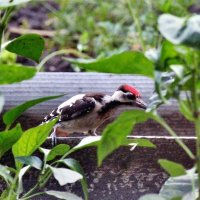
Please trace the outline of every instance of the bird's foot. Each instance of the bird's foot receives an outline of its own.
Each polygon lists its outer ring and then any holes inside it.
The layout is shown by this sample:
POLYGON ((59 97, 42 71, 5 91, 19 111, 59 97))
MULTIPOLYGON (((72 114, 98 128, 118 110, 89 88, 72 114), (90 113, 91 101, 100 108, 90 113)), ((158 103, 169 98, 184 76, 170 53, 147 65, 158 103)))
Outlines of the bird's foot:
POLYGON ((95 130, 93 131, 94 130, 89 130, 88 133, 89 135, 94 136, 98 136, 98 135, 95 130))
POLYGON ((56 130, 54 129, 55 130, 51 133, 50 138, 51 136, 52 147, 56 146, 57 142, 56 130))

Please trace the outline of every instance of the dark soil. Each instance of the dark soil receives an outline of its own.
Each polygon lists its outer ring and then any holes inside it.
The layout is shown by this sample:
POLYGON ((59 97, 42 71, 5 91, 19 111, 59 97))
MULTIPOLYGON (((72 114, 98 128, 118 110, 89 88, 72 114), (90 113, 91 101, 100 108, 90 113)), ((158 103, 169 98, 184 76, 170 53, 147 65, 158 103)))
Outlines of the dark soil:
MULTIPOLYGON (((55 9, 59 9, 59 6, 53 1, 44 1, 40 3, 33 3, 25 4, 25 6, 20 8, 15 12, 10 21, 9 26, 10 27, 16 27, 28 29, 39 30, 52 30, 53 32, 53 27, 49 26, 47 22, 48 18, 48 16, 51 12, 48 7, 48 4, 55 8, 55 9)), ((56 56, 47 62, 44 67, 44 71, 53 72, 72 72, 74 71, 70 64, 61 58, 63 57, 61 56, 56 56)), ((49 43, 53 44, 52 43, 52 38, 47 38, 45 39, 46 43, 46 49, 43 54, 43 58, 44 57, 50 53, 55 51, 59 48, 54 46, 49 48, 49 43)), ((17 58, 17 62, 25 65, 34 66, 37 64, 30 60, 20 56, 17 58)), ((15 33, 11 33, 9 37, 14 38, 20 36, 20 35, 15 33)))

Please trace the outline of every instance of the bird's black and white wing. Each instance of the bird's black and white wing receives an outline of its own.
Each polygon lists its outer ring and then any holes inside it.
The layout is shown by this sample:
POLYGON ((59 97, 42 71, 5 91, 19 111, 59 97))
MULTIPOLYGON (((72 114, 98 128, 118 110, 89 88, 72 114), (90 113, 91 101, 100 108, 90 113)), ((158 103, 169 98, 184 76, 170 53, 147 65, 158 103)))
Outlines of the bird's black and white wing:
POLYGON ((75 119, 89 113, 94 110, 95 106, 95 102, 94 98, 88 97, 85 95, 77 95, 75 96, 61 104, 58 108, 54 110, 48 115, 44 118, 43 123, 50 121, 59 116, 60 116, 58 122, 68 121, 74 119, 75 119))

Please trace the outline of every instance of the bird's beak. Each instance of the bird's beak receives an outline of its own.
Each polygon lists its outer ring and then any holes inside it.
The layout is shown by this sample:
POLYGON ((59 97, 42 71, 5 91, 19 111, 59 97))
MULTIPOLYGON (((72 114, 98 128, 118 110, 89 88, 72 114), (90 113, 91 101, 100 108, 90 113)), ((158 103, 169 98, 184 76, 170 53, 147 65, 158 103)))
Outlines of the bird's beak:
POLYGON ((141 108, 146 109, 147 108, 147 104, 140 98, 136 98, 135 102, 136 106, 141 108))

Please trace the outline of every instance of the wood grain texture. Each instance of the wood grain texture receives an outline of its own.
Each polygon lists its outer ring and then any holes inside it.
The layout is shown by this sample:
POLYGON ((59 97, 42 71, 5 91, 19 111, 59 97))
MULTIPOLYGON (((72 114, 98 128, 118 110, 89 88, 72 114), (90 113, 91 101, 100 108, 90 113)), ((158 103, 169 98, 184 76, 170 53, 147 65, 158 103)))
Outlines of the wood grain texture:
MULTIPOLYGON (((22 83, 5 86, 0 86, 0 91, 2 91, 5 96, 6 101, 4 111, 10 108, 29 100, 41 97, 53 95, 66 94, 64 97, 54 100, 49 101, 38 105, 28 110, 19 120, 22 124, 25 129, 39 124, 43 120, 44 116, 50 112, 54 109, 61 103, 67 99, 77 94, 89 92, 102 92, 110 94, 119 87, 119 85, 126 83, 130 84, 136 87, 141 93, 143 97, 144 101, 148 102, 149 97, 153 94, 154 88, 153 81, 149 78, 141 76, 122 75, 118 75, 99 73, 48 73, 44 72, 42 73, 38 73, 32 80, 24 81, 22 83)), ((194 130, 192 124, 187 121, 178 111, 177 103, 173 100, 170 105, 161 106, 159 112, 179 135, 194 135, 194 130)), ((167 133, 156 123, 151 120, 146 123, 138 126, 135 131, 135 134, 144 135, 166 135, 167 133)), ((99 128, 99 132, 101 132, 103 128, 99 128)), ((121 109, 118 113, 122 111, 121 109)))

